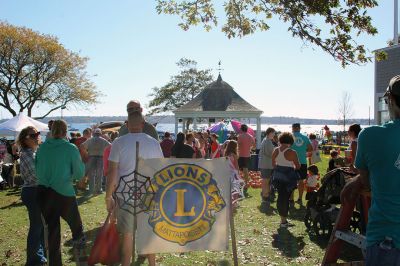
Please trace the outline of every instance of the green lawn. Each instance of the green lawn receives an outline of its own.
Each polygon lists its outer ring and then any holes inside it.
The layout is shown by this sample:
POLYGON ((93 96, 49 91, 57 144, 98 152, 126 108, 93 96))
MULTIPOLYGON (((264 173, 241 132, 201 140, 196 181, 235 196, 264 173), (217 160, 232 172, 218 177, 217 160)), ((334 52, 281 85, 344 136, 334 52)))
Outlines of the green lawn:
MULTIPOLYGON (((279 230, 279 217, 276 211, 276 205, 272 204, 271 209, 266 213, 260 212, 260 190, 250 189, 251 197, 243 200, 235 216, 236 233, 238 248, 239 264, 256 265, 317 265, 321 263, 327 243, 327 239, 318 239, 311 233, 307 232, 303 222, 305 208, 297 204, 290 212, 289 217, 295 226, 285 230, 279 230)), ((19 190, 0 191, 0 265, 23 265, 25 261, 25 253, 26 237, 28 229, 28 216, 25 208, 21 203, 19 190)), ((159 254, 156 259, 160 265, 230 265, 232 260, 230 252, 211 252, 205 251, 180 254, 159 254)), ((104 200, 104 195, 89 198, 79 195, 79 206, 88 240, 88 250, 90 249, 98 229, 102 224, 106 216, 104 200)), ((62 254, 65 265, 75 265, 72 261, 71 238, 71 232, 63 221, 62 226, 62 254)), ((341 257, 342 261, 348 261, 354 259, 360 259, 359 251, 347 246, 346 253, 341 257)), ((321 176, 327 171, 327 156, 319 165, 321 176)))

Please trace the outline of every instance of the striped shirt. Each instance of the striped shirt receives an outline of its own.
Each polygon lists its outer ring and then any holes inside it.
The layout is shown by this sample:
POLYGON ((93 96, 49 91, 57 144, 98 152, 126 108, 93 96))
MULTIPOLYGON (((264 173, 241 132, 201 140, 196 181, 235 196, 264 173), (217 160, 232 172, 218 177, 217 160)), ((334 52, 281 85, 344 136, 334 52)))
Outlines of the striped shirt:
POLYGON ((37 180, 35 172, 35 153, 32 149, 28 148, 23 148, 21 152, 20 161, 20 168, 21 176, 24 182, 23 187, 28 187, 37 186, 37 180))

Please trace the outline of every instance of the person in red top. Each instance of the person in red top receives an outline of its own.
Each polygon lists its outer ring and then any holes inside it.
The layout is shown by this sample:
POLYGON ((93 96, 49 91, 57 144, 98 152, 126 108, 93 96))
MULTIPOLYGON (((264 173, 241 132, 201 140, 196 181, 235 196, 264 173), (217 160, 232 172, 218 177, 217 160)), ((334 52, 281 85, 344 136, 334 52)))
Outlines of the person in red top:
POLYGON ((165 132, 164 134, 164 138, 160 143, 160 144, 164 157, 167 158, 171 157, 172 149, 174 142, 171 138, 171 136, 169 132, 165 132))
POLYGON ((81 144, 85 142, 87 140, 92 137, 92 129, 90 128, 86 128, 83 132, 83 136, 76 139, 74 143, 78 148, 81 156, 82 161, 85 163, 88 161, 88 155, 86 150, 80 148, 81 144))
POLYGON ((218 140, 218 136, 214 133, 212 133, 211 136, 211 159, 215 158, 219 158, 220 156, 220 146, 218 140))
MULTIPOLYGON (((246 183, 248 183, 249 177, 248 169, 249 167, 250 159, 251 155, 250 155, 252 147, 256 146, 255 145, 255 142, 254 137, 250 135, 247 131, 248 130, 248 126, 246 124, 242 124, 240 130, 241 128, 241 131, 238 136, 238 141, 239 157, 238 161, 239 167, 243 172, 243 177, 246 183)), ((246 190, 245 193, 247 194, 246 190)))

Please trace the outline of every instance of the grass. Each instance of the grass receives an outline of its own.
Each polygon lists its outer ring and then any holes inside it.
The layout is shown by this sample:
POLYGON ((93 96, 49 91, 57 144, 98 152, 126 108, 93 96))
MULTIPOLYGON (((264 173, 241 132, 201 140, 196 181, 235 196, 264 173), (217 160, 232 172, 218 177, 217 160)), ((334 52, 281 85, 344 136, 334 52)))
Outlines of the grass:
MULTIPOLYGON (((250 197, 242 201, 240 207, 235 215, 235 222, 239 261, 239 265, 319 265, 324 255, 328 239, 319 239, 311 233, 307 232, 303 220, 305 208, 297 204, 290 212, 289 217, 295 226, 287 230, 279 230, 279 217, 276 211, 276 205, 272 204, 270 210, 266 213, 260 212, 260 189, 250 189, 250 197)), ((12 190, 0 191, 0 265, 23 265, 25 261, 25 255, 26 239, 29 223, 26 209, 20 199, 20 190, 12 190)), ((86 197, 78 194, 79 207, 88 241, 88 253, 93 243, 97 232, 101 226, 106 216, 104 200, 104 195, 93 197, 86 197)), ((231 252, 212 252, 204 251, 179 254, 157 254, 157 264, 166 265, 232 265, 231 252)), ((72 254, 71 232, 66 224, 62 221, 62 247, 63 265, 74 265, 72 254)), ((341 255, 341 261, 349 261, 355 259, 360 259, 359 251, 349 246, 346 253, 341 255)), ((323 161, 318 166, 322 175, 326 172, 328 157, 323 155, 323 161)))

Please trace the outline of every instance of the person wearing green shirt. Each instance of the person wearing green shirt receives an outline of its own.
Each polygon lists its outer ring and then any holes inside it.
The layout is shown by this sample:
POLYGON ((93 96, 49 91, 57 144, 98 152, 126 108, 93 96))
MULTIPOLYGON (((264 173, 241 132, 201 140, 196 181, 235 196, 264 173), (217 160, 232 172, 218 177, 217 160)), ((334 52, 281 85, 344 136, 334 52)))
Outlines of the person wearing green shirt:
POLYGON ((367 249, 366 260, 366 265, 400 265, 400 76, 395 76, 390 80, 388 88, 384 96, 392 121, 381 126, 372 126, 364 129, 359 133, 355 162, 355 167, 359 170, 359 175, 346 185, 342 191, 341 198, 342 203, 354 203, 362 189, 371 189, 371 206, 368 213, 368 221, 366 233, 366 245, 367 249))
POLYGON ((52 138, 48 139, 41 145, 37 151, 35 161, 35 166, 38 185, 38 202, 43 216, 48 227, 48 236, 49 250, 48 259, 49 265, 62 265, 60 242, 61 238, 60 233, 60 216, 66 221, 72 232, 74 248, 79 251, 83 250, 85 243, 85 237, 83 233, 83 227, 76 199, 73 183, 74 180, 80 180, 84 175, 84 165, 81 159, 80 154, 76 146, 70 143, 65 139, 67 132, 67 125, 65 121, 61 120, 57 120, 53 122, 51 130, 52 138))

